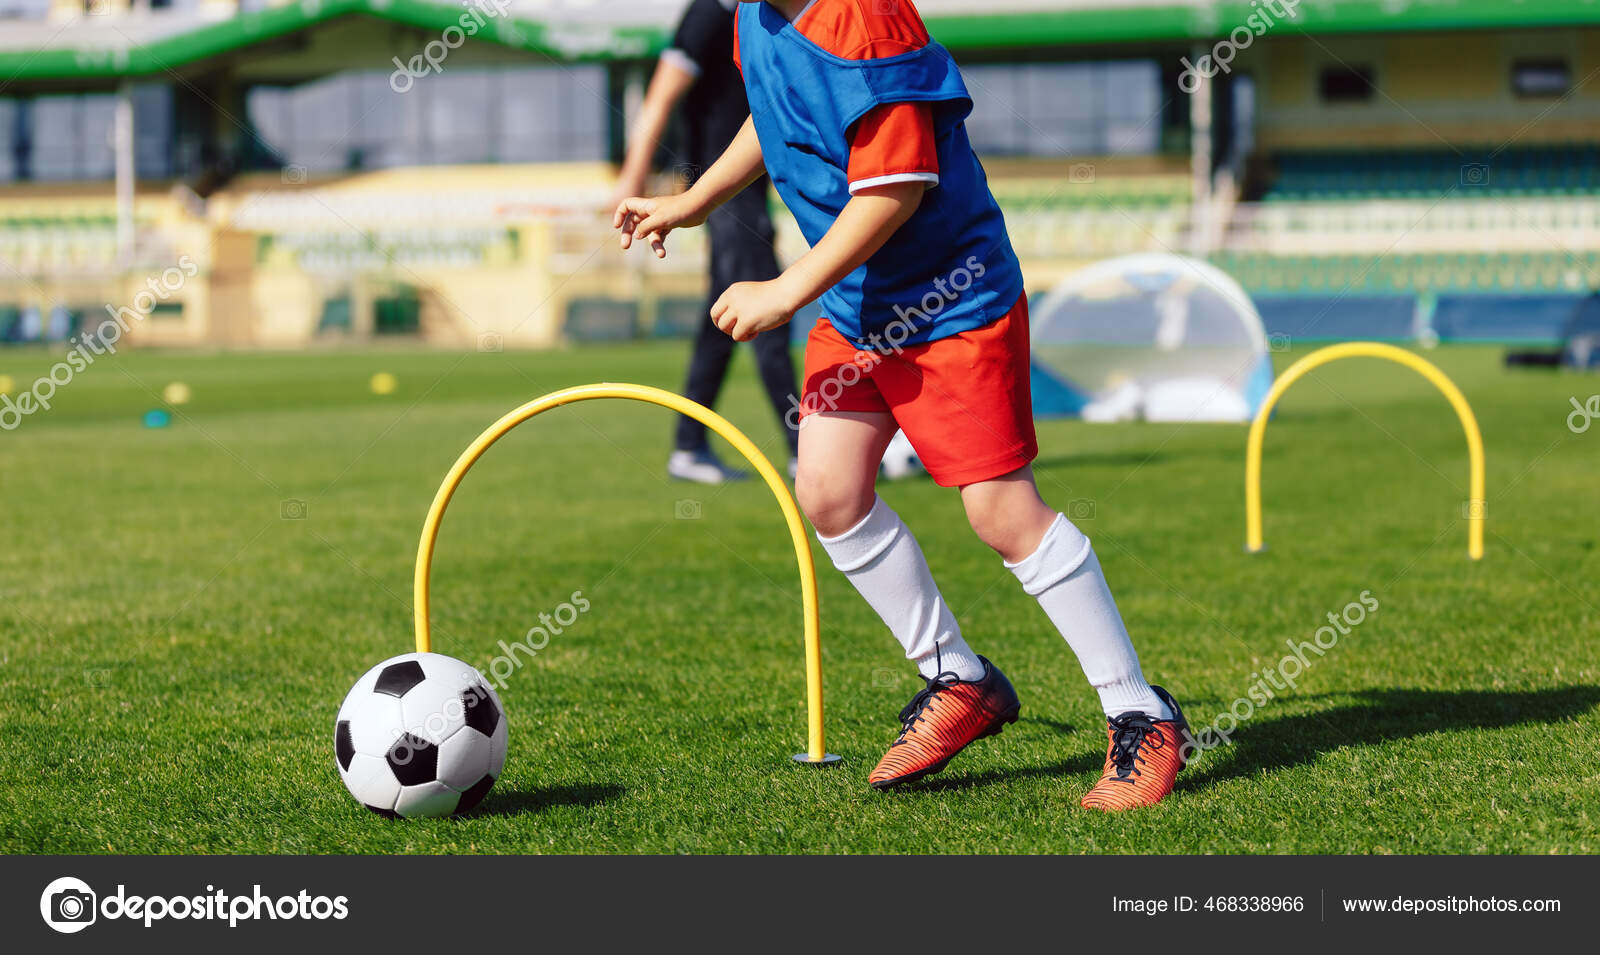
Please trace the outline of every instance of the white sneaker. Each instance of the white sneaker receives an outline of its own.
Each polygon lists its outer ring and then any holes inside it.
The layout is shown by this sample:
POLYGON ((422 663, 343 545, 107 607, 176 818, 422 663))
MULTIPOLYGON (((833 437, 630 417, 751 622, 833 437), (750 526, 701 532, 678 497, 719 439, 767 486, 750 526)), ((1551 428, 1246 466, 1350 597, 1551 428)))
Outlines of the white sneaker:
POLYGON ((669 459, 667 470, 670 478, 703 484, 712 485, 748 479, 749 473, 724 466, 712 451, 708 449, 700 451, 674 451, 669 459))

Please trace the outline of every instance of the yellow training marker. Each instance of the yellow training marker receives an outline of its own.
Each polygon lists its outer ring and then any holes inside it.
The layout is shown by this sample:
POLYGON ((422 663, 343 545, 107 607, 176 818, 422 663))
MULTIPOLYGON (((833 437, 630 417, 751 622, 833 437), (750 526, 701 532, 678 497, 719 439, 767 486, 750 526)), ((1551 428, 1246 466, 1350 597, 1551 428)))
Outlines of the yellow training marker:
POLYGON ((0 395, 13 393, 15 390, 15 380, 9 375, 0 375, 0 395))
POLYGON ((369 383, 370 390, 376 395, 385 396, 395 393, 398 388, 398 380, 396 376, 387 372, 381 372, 373 375, 369 383))
POLYGON ((492 445, 517 426, 543 412, 568 404, 595 399, 626 399, 655 404, 696 419, 724 438, 749 461, 767 484, 780 506, 793 542, 799 570, 803 619, 808 712, 808 752, 793 757, 798 762, 820 765, 837 762, 841 757, 827 753, 824 746, 819 614, 815 569, 805 527, 793 498, 782 478, 756 446, 727 420, 704 406, 671 392, 652 387, 629 384, 602 383, 564 389, 531 401, 505 415, 480 435, 455 462, 433 500, 423 528, 414 573, 414 615, 416 651, 431 652, 429 616, 429 583, 433 553, 445 509, 470 468, 492 445))
POLYGON ((163 399, 167 404, 178 406, 188 403, 192 398, 192 389, 184 382, 174 382, 167 385, 163 391, 163 399))
POLYGON ((1470 473, 1470 498, 1464 509, 1469 525, 1469 557, 1476 561, 1484 555, 1484 523, 1486 519, 1485 458, 1482 436, 1476 417, 1464 396, 1451 380, 1433 364, 1409 351, 1387 344, 1367 342, 1351 342, 1323 348, 1296 362, 1274 383, 1252 423, 1248 443, 1246 484, 1247 550, 1253 554, 1264 549, 1261 510, 1261 463, 1266 427, 1276 403, 1292 385, 1311 371, 1336 360, 1354 357, 1380 358, 1401 364, 1416 371, 1436 386, 1450 402, 1459 417, 1468 442, 1470 473))

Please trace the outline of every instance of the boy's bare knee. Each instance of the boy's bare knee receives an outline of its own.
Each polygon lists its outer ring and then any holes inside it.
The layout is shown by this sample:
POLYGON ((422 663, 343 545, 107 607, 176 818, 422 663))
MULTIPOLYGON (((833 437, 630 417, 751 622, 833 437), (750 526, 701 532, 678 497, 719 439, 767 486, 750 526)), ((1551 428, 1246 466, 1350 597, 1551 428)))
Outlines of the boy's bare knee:
POLYGON ((854 527, 871 511, 875 498, 874 488, 869 484, 863 487, 823 475, 812 477, 803 467, 796 480, 796 495, 799 505, 819 534, 825 537, 837 537, 854 527))
POLYGON ((1022 560, 1036 549, 1048 524, 1042 516, 1029 511, 1025 514, 1004 506, 1002 500, 974 499, 965 501, 969 522, 976 536, 1006 560, 1014 562, 1022 560))
POLYGON ((1011 548, 1013 534, 998 509, 981 504, 969 503, 966 509, 970 525, 979 539, 996 551, 1004 553, 1011 548))

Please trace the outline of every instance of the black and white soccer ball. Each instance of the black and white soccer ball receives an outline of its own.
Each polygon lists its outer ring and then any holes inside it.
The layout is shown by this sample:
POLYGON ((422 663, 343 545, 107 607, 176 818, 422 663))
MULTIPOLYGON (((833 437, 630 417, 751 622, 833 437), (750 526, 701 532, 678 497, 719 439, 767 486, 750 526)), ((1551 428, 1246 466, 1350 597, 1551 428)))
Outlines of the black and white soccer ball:
POLYGON ((335 757, 340 777, 351 794, 368 809, 388 817, 438 817, 469 811, 486 796, 501 773, 506 759, 507 725, 501 701, 484 677, 469 664, 437 653, 411 653, 382 662, 359 679, 340 707, 335 726, 335 757))

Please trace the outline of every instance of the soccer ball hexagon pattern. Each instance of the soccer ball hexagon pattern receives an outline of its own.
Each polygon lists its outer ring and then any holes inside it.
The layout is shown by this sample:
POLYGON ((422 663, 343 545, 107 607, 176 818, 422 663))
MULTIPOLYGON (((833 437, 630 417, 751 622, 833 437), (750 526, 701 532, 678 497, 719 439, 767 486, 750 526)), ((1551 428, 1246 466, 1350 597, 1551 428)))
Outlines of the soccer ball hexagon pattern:
POLYGON ((486 679, 470 665, 445 655, 413 652, 379 663, 357 681, 341 705, 334 728, 335 765, 345 786, 360 803, 381 816, 411 818, 445 816, 472 810, 487 794, 502 771, 506 757, 507 727, 502 703, 486 679))

